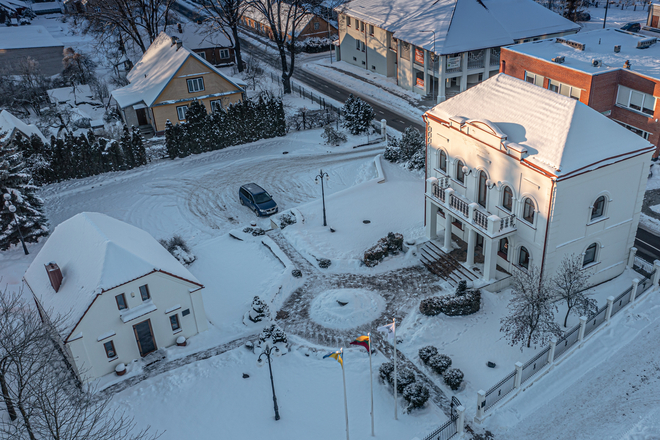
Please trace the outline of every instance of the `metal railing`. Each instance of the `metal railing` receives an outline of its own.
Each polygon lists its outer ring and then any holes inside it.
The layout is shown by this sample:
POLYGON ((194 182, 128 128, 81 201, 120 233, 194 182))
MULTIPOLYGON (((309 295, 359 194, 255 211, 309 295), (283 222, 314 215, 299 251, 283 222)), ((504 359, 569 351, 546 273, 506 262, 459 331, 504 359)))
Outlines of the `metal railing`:
POLYGON ((629 302, 630 296, 632 292, 632 287, 629 288, 613 300, 614 302, 612 308, 612 317, 619 311, 629 302))
POLYGON ((483 68, 485 65, 485 50, 478 50, 476 51, 472 51, 468 53, 467 61, 468 69, 483 68))
POLYGON ((469 219, 469 211, 468 204, 453 194, 451 194, 450 199, 450 206, 458 211, 463 214, 463 216, 467 219, 469 219))
POLYGON ((654 269, 654 265, 651 263, 636 255, 635 254, 634 260, 633 269, 641 273, 646 276, 651 273, 654 269))
POLYGON ((453 417, 445 423, 430 434, 426 436, 423 440, 447 440, 457 434, 457 417, 453 417))
POLYGON ((607 309, 607 304, 598 310, 587 322, 585 326, 585 336, 591 333, 591 332, 605 321, 607 309))
POLYGON ((548 352, 550 351, 550 347, 548 346, 525 364, 523 366, 521 384, 524 383, 544 366, 548 363, 548 352))
POLYGON ((490 56, 490 66, 495 66, 500 64, 500 48, 491 48, 490 51, 491 51, 490 56))
POLYGON ((488 409, 503 398, 508 394, 514 389, 515 378, 516 372, 514 371, 508 375, 497 384, 491 388, 486 392, 484 410, 488 409))

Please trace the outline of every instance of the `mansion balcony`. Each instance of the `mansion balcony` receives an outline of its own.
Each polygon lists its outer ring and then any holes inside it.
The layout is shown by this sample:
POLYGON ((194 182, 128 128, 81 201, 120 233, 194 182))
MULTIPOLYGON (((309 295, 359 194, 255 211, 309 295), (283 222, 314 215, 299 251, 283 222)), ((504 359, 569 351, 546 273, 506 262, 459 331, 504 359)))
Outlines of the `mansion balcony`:
POLYGON ((490 213, 480 205, 458 194, 451 186, 451 179, 447 177, 438 178, 432 177, 427 180, 427 188, 426 197, 432 201, 443 210, 445 217, 448 213, 453 217, 473 227, 474 230, 491 239, 502 238, 516 231, 516 219, 514 214, 503 217, 490 213))

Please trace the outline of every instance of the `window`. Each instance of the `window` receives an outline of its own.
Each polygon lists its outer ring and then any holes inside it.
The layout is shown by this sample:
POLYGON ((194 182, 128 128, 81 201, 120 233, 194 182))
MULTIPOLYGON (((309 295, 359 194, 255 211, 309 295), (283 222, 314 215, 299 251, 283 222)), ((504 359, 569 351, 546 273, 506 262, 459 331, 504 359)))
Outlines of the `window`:
POLYGON ((364 52, 365 52, 365 43, 362 41, 360 41, 361 45, 361 51, 364 52))
POLYGON ((178 314, 175 314, 169 317, 172 330, 175 331, 180 329, 179 319, 178 318, 178 314))
POLYGON ((555 92, 574 99, 578 100, 580 99, 581 89, 550 79, 548 89, 555 92))
POLYGON ((523 268, 528 269, 529 267, 530 258, 528 250, 524 247, 520 248, 519 256, 518 265, 523 268))
POLYGON ((116 295, 115 297, 117 304, 119 310, 122 310, 127 309, 126 298, 125 300, 125 296, 122 292, 122 294, 116 295))
POLYGON ((374 27, 373 25, 369 25, 369 34, 373 36, 374 34, 374 27))
POLYGON ((463 170, 464 165, 462 161, 458 160, 456 167, 456 180, 461 183, 464 183, 465 178, 465 174, 463 170))
POLYGON ((211 100, 210 103, 211 109, 213 113, 218 112, 223 110, 222 100, 211 100))
POLYGON ((619 85, 616 103, 621 106, 629 108, 652 116, 654 114, 656 98, 651 95, 641 92, 619 85))
POLYGON ((228 59, 230 58, 230 54, 229 49, 220 49, 220 58, 223 59, 228 59))
POLYGON ((206 52, 194 52, 203 59, 206 59, 206 52))
POLYGON ((508 259, 508 239, 506 238, 502 238, 504 239, 500 239, 498 253, 500 257, 506 260, 508 259))
POLYGON ((143 301, 150 299, 150 295, 149 290, 147 285, 143 285, 139 287, 141 297, 143 301))
POLYGON ((351 17, 346 16, 346 19, 347 27, 351 27, 351 17))
POLYGON ((605 201, 605 196, 601 196, 596 199, 596 200, 592 207, 591 220, 593 220, 603 216, 604 212, 605 205, 606 199, 605 201))
POLYGON ((597 245, 596 243, 592 243, 586 250, 584 254, 583 265, 583 267, 595 262, 596 260, 597 245))
POLYGON ((623 126, 625 128, 629 130, 647 140, 649 139, 650 135, 650 133, 648 132, 633 126, 629 125, 617 120, 613 120, 623 126))
POLYGON ((186 316, 190 314, 190 309, 186 309, 182 311, 182 316, 186 316))
POLYGON ((504 208, 510 212, 512 212, 512 207, 513 195, 512 191, 510 187, 506 186, 504 189, 503 193, 502 206, 504 208))
POLYGON ((180 120, 185 120, 186 118, 186 114, 188 107, 189 106, 177 106, 176 108, 179 121, 180 120))
POLYGON ((356 44, 356 50, 358 50, 359 51, 361 46, 360 43, 362 42, 359 40, 355 40, 356 44))
POLYGON ((202 91, 204 91, 204 85, 203 78, 194 78, 192 79, 188 79, 187 82, 188 88, 188 92, 191 93, 202 91))
POLYGON ((482 207, 486 207, 487 187, 487 176, 484 171, 480 171, 479 175, 478 198, 478 202, 482 207))
POLYGON ((320 28, 320 23, 316 22, 314 24, 314 30, 319 30, 320 28))
POLYGON ((440 150, 439 165, 440 170, 441 170, 446 173, 447 171, 447 157, 446 153, 442 150, 440 150))
POLYGON ((365 22, 361 21, 363 22, 360 22, 360 31, 364 33, 365 29, 365 22))
POLYGON ((543 87, 545 78, 543 76, 529 72, 525 71, 525 81, 534 84, 538 86, 543 87))
POLYGON ((534 202, 529 198, 524 199, 523 212, 523 219, 528 222, 528 223, 533 224, 534 220, 535 208, 534 202))
POLYGON ((107 358, 111 359, 117 357, 113 341, 109 341, 105 343, 104 342, 104 347, 106 354, 107 358))

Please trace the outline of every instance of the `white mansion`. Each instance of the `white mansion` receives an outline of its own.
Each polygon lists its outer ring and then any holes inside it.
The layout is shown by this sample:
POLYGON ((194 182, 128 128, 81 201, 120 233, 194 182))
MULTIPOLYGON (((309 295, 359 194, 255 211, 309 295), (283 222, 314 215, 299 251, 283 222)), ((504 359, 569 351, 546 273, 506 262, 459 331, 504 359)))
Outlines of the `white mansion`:
POLYGON ((433 95, 440 102, 498 73, 500 69, 499 53, 501 46, 576 33, 581 27, 531 0, 353 0, 337 8, 339 27, 339 46, 338 59, 394 79, 400 87, 424 95, 433 95))
POLYGON ((463 93, 438 105, 426 113, 427 142, 426 229, 429 238, 434 239, 444 233, 443 251, 450 252, 452 245, 450 231, 467 243, 467 266, 474 266, 475 247, 481 246, 484 256, 483 279, 496 280, 496 265, 510 272, 514 266, 525 269, 535 265, 550 276, 565 255, 583 255, 583 267, 592 273, 591 283, 603 282, 622 273, 628 263, 636 232, 652 154, 654 147, 648 142, 578 101, 505 75, 499 74, 463 93))

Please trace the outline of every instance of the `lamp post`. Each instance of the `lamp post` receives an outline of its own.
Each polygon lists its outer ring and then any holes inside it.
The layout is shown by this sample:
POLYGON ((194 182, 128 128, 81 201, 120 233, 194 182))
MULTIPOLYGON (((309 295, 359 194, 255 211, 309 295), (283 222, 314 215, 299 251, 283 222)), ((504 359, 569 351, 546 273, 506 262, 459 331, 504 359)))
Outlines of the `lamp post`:
POLYGON ((4 193, 3 197, 5 201, 4 203, 10 213, 13 214, 16 224, 25 255, 28 255, 29 253, 24 240, 16 212, 16 208, 11 202, 11 195, 8 193, 4 193))
POLYGON ((603 30, 604 28, 605 30, 607 17, 609 2, 611 0, 604 0, 606 1, 605 10, 603 26, 603 30))
POLYGON ((433 33, 433 52, 431 56, 432 66, 432 76, 431 80, 432 88, 432 95, 433 101, 435 104, 435 89, 434 85, 435 81, 435 68, 436 46, 436 35, 434 30, 424 30, 420 32, 429 32, 433 33))
POLYGON ((318 185, 320 179, 322 191, 323 216, 323 226, 327 226, 326 216, 326 212, 324 196, 324 185, 323 180, 325 176, 326 181, 329 177, 328 173, 324 172, 321 168, 319 175, 315 176, 315 181, 318 185))
POLYGON ((259 356, 257 360, 257 364, 261 367, 264 363, 262 356, 266 356, 268 363, 271 383, 273 396, 274 407, 275 417, 275 421, 280 420, 280 418, 274 386, 272 370, 271 363, 271 352, 275 356, 279 356, 280 352, 279 348, 275 346, 271 347, 267 344, 265 349, 259 356))

